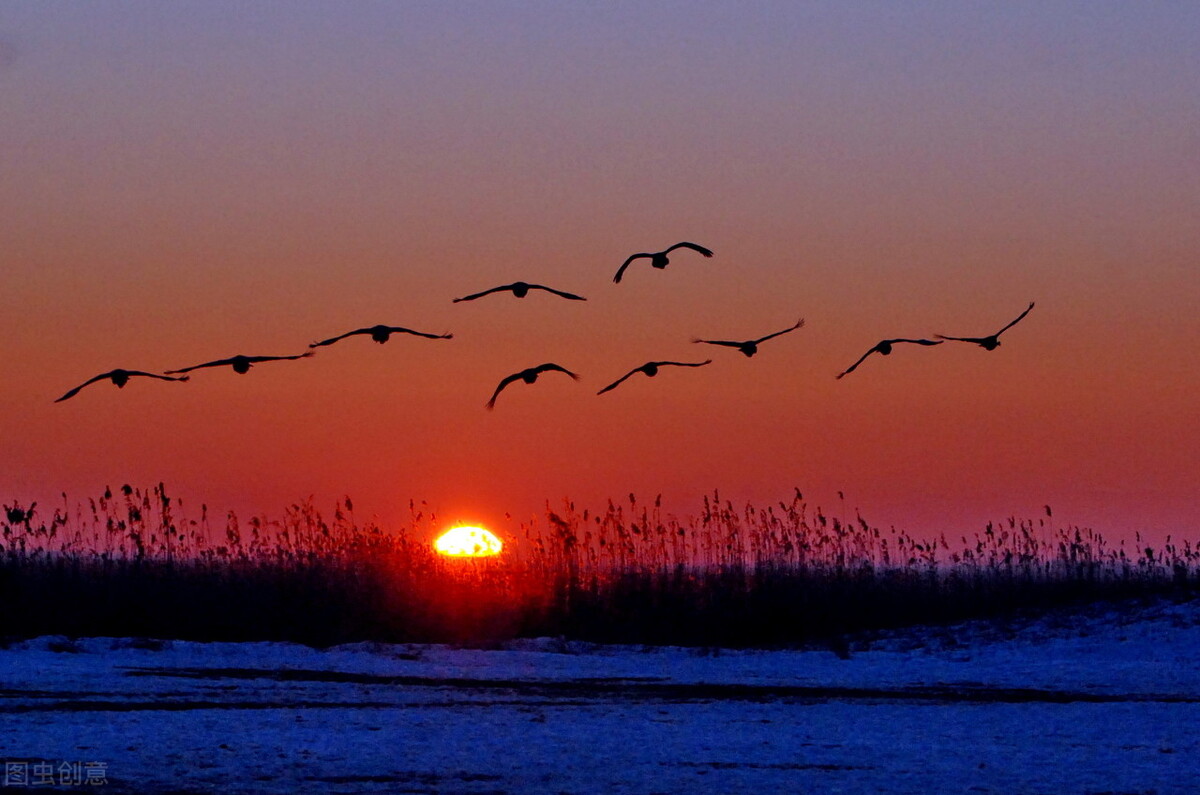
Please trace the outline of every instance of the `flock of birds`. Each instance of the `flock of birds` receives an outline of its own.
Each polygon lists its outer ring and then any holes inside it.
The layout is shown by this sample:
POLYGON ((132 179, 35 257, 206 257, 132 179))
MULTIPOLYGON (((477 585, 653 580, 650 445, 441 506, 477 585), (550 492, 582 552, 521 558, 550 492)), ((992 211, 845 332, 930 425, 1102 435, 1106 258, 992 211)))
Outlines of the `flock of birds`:
MULTIPOLYGON (((167 381, 188 381, 190 372, 206 368, 229 366, 237 373, 245 375, 254 364, 272 361, 289 361, 313 356, 316 348, 330 346, 351 336, 368 335, 377 343, 386 343, 392 334, 406 334, 429 339, 452 339, 452 334, 433 334, 398 326, 377 325, 353 330, 309 345, 310 350, 301 354, 281 356, 254 356, 238 355, 159 373, 138 370, 116 369, 96 375, 58 398, 55 402, 66 401, 91 384, 107 380, 122 389, 132 377, 145 377, 167 381)), ((937 339, 897 338, 881 340, 835 378, 840 379, 857 369, 871 354, 890 355, 896 345, 904 343, 925 346, 939 345, 946 341, 958 341, 976 344, 990 352, 1000 345, 999 336, 1023 319, 1035 307, 1032 301, 1023 312, 997 332, 981 337, 934 335, 937 339)), ((627 258, 614 275, 613 282, 620 283, 627 268, 638 259, 649 259, 651 267, 663 270, 669 263, 669 254, 679 249, 692 250, 707 258, 714 256, 710 249, 690 242, 680 242, 662 251, 634 254, 627 258)), ((541 290, 568 300, 583 301, 585 297, 542 285, 518 281, 454 299, 455 303, 475 300, 499 292, 511 292, 516 298, 523 298, 532 290, 541 290)), ((497 397, 506 387, 518 381, 532 385, 542 373, 558 371, 578 381, 579 375, 557 364, 545 363, 510 375, 501 380, 486 405, 489 410, 494 408, 497 397)), ((791 326, 756 339, 743 341, 715 340, 693 338, 693 343, 734 348, 747 357, 754 356, 763 342, 804 327, 804 318, 791 326)), ((654 361, 640 365, 598 391, 598 395, 611 391, 629 378, 639 373, 654 378, 662 367, 700 367, 712 363, 710 358, 700 362, 654 361)))

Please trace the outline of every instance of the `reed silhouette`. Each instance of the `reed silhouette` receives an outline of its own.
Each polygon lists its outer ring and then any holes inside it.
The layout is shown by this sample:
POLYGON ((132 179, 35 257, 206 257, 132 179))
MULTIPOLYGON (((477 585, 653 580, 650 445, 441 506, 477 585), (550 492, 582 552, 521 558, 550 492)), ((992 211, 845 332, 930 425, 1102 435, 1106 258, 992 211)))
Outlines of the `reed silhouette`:
POLYGON ((143 371, 119 369, 119 368, 95 376, 69 391, 53 402, 60 402, 70 399, 88 385, 104 380, 109 380, 119 388, 123 388, 131 377, 146 377, 168 381, 189 381, 189 376, 177 377, 171 377, 143 371))
POLYGON ((507 551, 495 559, 448 559, 435 554, 430 541, 447 527, 426 504, 410 503, 410 522, 387 527, 358 521, 350 499, 339 500, 328 520, 309 500, 291 505, 278 518, 196 515, 159 485, 145 491, 127 485, 72 507, 67 500, 47 513, 39 504, 5 504, 0 515, 0 593, 9 609, 0 611, 0 642, 48 634, 202 640, 280 640, 321 646, 358 641, 492 644, 518 637, 551 637, 600 642, 742 647, 848 644, 851 633, 1006 616, 1115 599, 1194 598, 1200 590, 1200 552, 1185 540, 1154 547, 1139 537, 1114 545, 1090 529, 1010 517, 958 537, 917 537, 901 530, 875 527, 841 502, 835 512, 810 504, 796 490, 794 498, 765 506, 736 506, 714 491, 696 515, 681 520, 663 511, 660 499, 611 501, 594 513, 566 501, 503 535, 507 551))
POLYGON ((546 363, 536 367, 523 370, 508 376, 501 380, 486 405, 489 410, 494 409, 495 402, 500 392, 513 382, 520 380, 527 384, 533 384, 541 373, 549 371, 555 371, 564 373, 575 380, 580 380, 578 375, 554 363, 546 363))
POLYGON ((733 347, 746 356, 751 357, 757 353, 759 344, 778 336, 791 332, 804 326, 805 321, 802 317, 792 326, 757 339, 746 341, 709 340, 697 338, 692 339, 692 343, 701 343, 720 346, 733 347))
POLYGON ((173 370, 163 371, 168 374, 186 373, 199 369, 229 365, 236 372, 240 374, 246 374, 253 364, 270 361, 277 361, 294 360, 312 357, 315 352, 309 351, 298 355, 278 356, 250 356, 240 355, 173 370))
POLYGON ((991 335, 983 337, 965 337, 951 336, 939 334, 934 335, 942 340, 961 341, 977 344, 990 352, 1000 345, 999 336, 1024 318, 1034 307, 1034 302, 1030 302, 1029 306, 1016 318, 998 331, 991 335))
POLYGON ((496 287, 459 298, 451 299, 454 303, 474 300, 493 293, 504 291, 511 291, 516 298, 524 298, 531 289, 542 290, 569 300, 583 301, 588 299, 581 296, 540 285, 520 281, 496 287))
POLYGON ((893 345, 904 343, 926 346, 932 346, 942 344, 941 340, 897 338, 880 341, 865 353, 852 365, 835 377, 839 379, 852 372, 870 356, 875 353, 885 356, 892 354, 893 345))
POLYGON ((660 368, 665 366, 698 367, 710 364, 712 359, 701 362, 686 362, 664 361, 648 362, 632 370, 617 380, 597 392, 598 395, 603 394, 613 389, 630 377, 638 373, 642 373, 649 377, 653 377, 657 375, 660 368))
POLYGON ((331 345, 339 341, 355 335, 369 335, 376 343, 385 344, 392 334, 407 334, 430 339, 452 339, 453 335, 449 333, 440 335, 416 331, 403 327, 395 326, 377 325, 370 327, 362 328, 352 331, 318 342, 311 343, 308 347, 313 348, 331 345))
POLYGON ((705 247, 685 241, 676 244, 660 252, 632 254, 620 267, 613 278, 614 283, 619 283, 627 267, 634 261, 641 258, 650 258, 651 266, 658 269, 664 269, 669 263, 668 255, 673 251, 680 248, 685 248, 695 251, 707 258, 713 257, 713 252, 705 247))

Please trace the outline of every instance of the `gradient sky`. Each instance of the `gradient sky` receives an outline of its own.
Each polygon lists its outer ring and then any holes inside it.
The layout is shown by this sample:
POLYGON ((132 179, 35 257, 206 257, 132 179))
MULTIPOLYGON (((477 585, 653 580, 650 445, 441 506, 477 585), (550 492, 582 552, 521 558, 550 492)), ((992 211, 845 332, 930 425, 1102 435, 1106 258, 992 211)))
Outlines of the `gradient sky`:
POLYGON ((349 494, 363 516, 405 520, 409 499, 426 500, 441 515, 509 527, 567 496, 588 507, 634 492, 686 515, 715 487, 734 502, 789 500, 795 486, 819 504, 915 532, 974 531, 993 518, 1042 515, 1116 535, 1200 535, 1200 354, 1200 5, 1175 3, 500 3, 0 3, 0 361, 0 497, 71 504, 123 483, 166 486, 191 504, 273 514, 311 494, 322 507, 349 494), (304 361, 195 372, 190 383, 95 384, 61 405, 51 401, 94 374, 117 367, 162 371, 234 354, 298 354, 309 342, 379 322, 454 334, 453 341, 348 339, 304 361), (882 337, 994 332, 1034 300, 1038 307, 991 352, 961 342, 873 357, 841 382, 833 378, 882 337), (626 256, 685 239, 712 247, 714 259, 683 254, 662 272, 636 263, 619 286, 610 279, 626 256), (452 304, 450 298, 520 279, 587 295, 586 304, 539 294, 452 304), (491 414, 482 405, 504 375, 551 361, 581 373, 508 388, 491 414), (801 316, 806 328, 765 344, 757 357, 689 343, 691 337, 750 339, 788 326, 801 316), (712 366, 634 378, 603 397, 594 392, 645 360, 708 358, 712 366))

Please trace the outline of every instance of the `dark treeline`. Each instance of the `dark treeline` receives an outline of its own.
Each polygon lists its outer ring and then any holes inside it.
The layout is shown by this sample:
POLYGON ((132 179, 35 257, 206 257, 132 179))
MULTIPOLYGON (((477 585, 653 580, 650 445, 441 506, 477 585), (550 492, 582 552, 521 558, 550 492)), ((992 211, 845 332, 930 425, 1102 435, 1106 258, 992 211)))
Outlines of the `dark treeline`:
POLYGON ((5 504, 0 541, 0 639, 52 635, 206 640, 280 640, 323 646, 354 641, 492 643, 519 637, 554 636, 599 642, 739 647, 838 644, 849 633, 999 616, 1103 600, 1169 595, 1190 598, 1200 586, 1200 553, 1189 544, 1112 546, 1092 530, 1055 526, 1050 519, 1007 519, 966 537, 919 539, 901 531, 875 528, 859 516, 831 516, 795 495, 790 503, 738 509, 714 493, 697 518, 682 522, 630 497, 595 514, 567 503, 522 527, 498 559, 447 559, 434 554, 430 541, 439 528, 437 518, 414 504, 408 527, 388 530, 356 519, 350 499, 340 502, 328 520, 310 503, 292 505, 280 519, 211 520, 205 507, 191 519, 161 485, 145 491, 127 486, 69 510, 5 504))

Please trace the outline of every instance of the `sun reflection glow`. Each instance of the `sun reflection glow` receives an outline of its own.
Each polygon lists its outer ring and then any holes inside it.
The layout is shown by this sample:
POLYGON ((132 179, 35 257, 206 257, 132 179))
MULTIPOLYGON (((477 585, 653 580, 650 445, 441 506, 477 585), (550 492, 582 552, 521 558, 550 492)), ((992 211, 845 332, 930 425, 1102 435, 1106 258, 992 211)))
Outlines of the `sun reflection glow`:
POLYGON ((500 554, 503 544, 497 536, 484 528, 469 526, 459 526, 451 529, 436 539, 433 546, 439 554, 455 557, 469 557, 492 556, 500 554))

